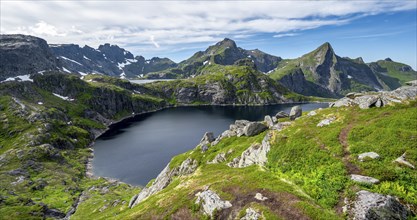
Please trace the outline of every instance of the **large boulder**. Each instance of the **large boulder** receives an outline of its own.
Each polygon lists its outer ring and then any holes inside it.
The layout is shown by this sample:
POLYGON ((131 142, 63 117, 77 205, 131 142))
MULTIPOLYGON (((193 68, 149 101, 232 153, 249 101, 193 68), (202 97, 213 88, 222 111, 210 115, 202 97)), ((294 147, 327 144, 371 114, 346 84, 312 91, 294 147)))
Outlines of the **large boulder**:
POLYGON ((215 140, 214 136, 212 132, 206 132, 200 142, 198 146, 201 148, 202 152, 203 152, 207 151, 211 143, 215 140))
POLYGON ((356 194, 357 196, 356 200, 353 205, 353 209, 351 210, 351 214, 355 220, 384 219, 393 219, 404 220, 408 218, 409 213, 406 207, 398 201, 393 197, 370 192, 362 190, 356 194))
POLYGON ((274 122, 272 118, 270 117, 272 116, 266 115, 264 118, 265 123, 267 124, 269 128, 273 127, 274 126, 274 122))
POLYGON ((244 129, 244 134, 247 136, 254 136, 264 131, 269 128, 267 126, 259 122, 251 122, 245 126, 244 129))
POLYGON ((292 107, 292 108, 289 115, 290 119, 290 120, 294 120, 302 115, 302 110, 301 106, 296 106, 292 107))
POLYGON ((363 96, 357 97, 355 98, 355 102, 358 104, 361 109, 367 109, 375 105, 380 97, 377 95, 365 95, 363 96))
POLYGON ((211 217, 213 217, 213 213, 215 210, 218 211, 232 207, 232 204, 228 201, 221 200, 221 198, 213 191, 208 189, 201 192, 198 192, 196 195, 197 198, 196 203, 201 205, 205 213, 211 217))

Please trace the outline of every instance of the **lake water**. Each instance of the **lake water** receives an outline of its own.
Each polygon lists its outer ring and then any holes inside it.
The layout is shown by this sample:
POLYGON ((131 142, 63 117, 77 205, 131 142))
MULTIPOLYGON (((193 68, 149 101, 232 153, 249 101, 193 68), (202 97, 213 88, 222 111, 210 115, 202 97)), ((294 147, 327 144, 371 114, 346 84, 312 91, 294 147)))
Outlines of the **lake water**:
MULTIPOLYGON (((281 105, 261 106, 215 106, 181 107, 166 109, 156 112, 140 115, 117 124, 113 125, 110 130, 97 139, 94 148, 93 171, 95 176, 109 177, 114 178, 133 185, 146 185, 148 181, 156 177, 159 173, 175 155, 180 154, 194 148, 199 142, 206 131, 211 131, 216 136, 228 129, 230 124, 239 119, 244 119, 252 121, 259 120, 263 120, 265 115, 274 115, 279 111, 284 111, 288 113, 294 104, 279 104, 281 105)), ((327 107, 328 103, 310 103, 301 105, 304 111, 327 107)))

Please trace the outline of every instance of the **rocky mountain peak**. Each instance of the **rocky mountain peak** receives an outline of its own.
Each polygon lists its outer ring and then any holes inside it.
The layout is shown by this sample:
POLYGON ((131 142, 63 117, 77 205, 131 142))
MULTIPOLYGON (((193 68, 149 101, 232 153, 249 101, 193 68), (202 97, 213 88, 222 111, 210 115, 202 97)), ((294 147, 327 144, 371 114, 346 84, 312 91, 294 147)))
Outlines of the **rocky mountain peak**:
POLYGON ((118 63, 122 62, 126 59, 134 59, 134 55, 124 49, 116 45, 111 45, 108 43, 105 44, 99 46, 98 50, 104 53, 105 56, 112 61, 118 62, 118 63))
POLYGON ((9 77, 14 77, 14 76, 30 74, 46 70, 56 70, 60 65, 60 64, 51 51, 46 41, 37 37, 26 35, 0 35, 0 75, 0 81, 9 77))
POLYGON ((237 46, 235 42, 235 41, 232 40, 228 38, 224 38, 223 40, 217 43, 216 43, 215 47, 216 46, 224 47, 237 48, 237 46))
POLYGON ((386 61, 393 62, 393 60, 392 59, 388 57, 388 58, 383 59, 386 61))

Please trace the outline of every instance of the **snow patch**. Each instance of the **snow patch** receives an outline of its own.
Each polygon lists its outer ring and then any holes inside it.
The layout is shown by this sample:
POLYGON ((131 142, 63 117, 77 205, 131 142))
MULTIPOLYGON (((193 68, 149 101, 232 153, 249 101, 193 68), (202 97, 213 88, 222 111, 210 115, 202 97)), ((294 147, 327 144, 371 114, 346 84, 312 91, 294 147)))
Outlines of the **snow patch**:
POLYGON ((210 62, 207 60, 203 62, 203 65, 206 65, 210 62))
POLYGON ((354 78, 350 75, 347 75, 348 80, 349 79, 350 79, 354 78))
POLYGON ((10 77, 3 81, 0 81, 0 83, 10 81, 27 81, 34 82, 32 81, 34 80, 30 79, 30 75, 28 74, 26 75, 21 75, 13 77, 10 77))
POLYGON ((43 105, 43 102, 39 102, 36 104, 40 105, 43 105))
POLYGON ((71 73, 71 71, 70 71, 64 67, 63 66, 63 71, 68 72, 66 73, 71 73))
POLYGON ((126 79, 126 75, 125 72, 122 72, 120 75, 121 80, 122 79, 126 79))
POLYGON ((73 101, 75 100, 68 97, 62 96, 58 94, 54 93, 52 93, 53 95, 67 101, 73 101))
POLYGON ((83 76, 87 75, 88 74, 80 71, 77 72, 83 76))
POLYGON ((83 58, 91 61, 91 59, 90 59, 84 55, 83 58))
POLYGON ((118 63, 118 67, 120 70, 124 70, 123 69, 125 66, 136 62, 136 60, 132 59, 126 59, 124 62, 120 63, 118 63))
POLYGON ((84 65, 76 61, 63 56, 61 56, 59 57, 65 60, 68 60, 69 61, 77 64, 81 66, 82 66, 84 65))

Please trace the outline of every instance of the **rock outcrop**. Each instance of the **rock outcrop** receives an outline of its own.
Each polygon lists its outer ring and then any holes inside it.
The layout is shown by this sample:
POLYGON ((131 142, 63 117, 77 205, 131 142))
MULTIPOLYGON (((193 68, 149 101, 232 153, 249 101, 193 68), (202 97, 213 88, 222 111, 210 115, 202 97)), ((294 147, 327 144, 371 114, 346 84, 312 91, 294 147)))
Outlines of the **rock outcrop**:
POLYGON ((197 193, 196 196, 197 197, 196 204, 200 204, 202 207, 205 213, 210 216, 213 217, 213 213, 215 210, 218 211, 232 207, 232 204, 228 201, 221 200, 221 198, 213 191, 209 189, 197 193))
POLYGON ((151 186, 145 188, 137 195, 133 196, 129 204, 129 207, 133 207, 150 196, 162 190, 167 187, 174 177, 186 175, 193 173, 196 169, 198 165, 198 162, 192 159, 188 158, 178 167, 171 169, 169 164, 164 168, 154 181, 151 186))
POLYGON ((289 117, 289 114, 283 111, 281 111, 279 112, 274 116, 278 119, 283 118, 285 118, 289 117))
POLYGON ((240 157, 234 158, 233 161, 227 164, 229 167, 240 168, 246 167, 249 166, 256 164, 257 165, 263 166, 266 164, 267 160, 267 155, 270 150, 270 146, 271 147, 269 142, 270 138, 270 133, 267 133, 262 141, 262 144, 255 143, 242 153, 240 157))
POLYGON ((215 140, 214 136, 212 132, 206 132, 200 142, 198 146, 199 147, 200 147, 202 152, 204 152, 208 150, 211 145, 211 143, 215 140))
POLYGON ((393 197, 370 192, 363 190, 356 193, 357 198, 353 205, 353 208, 350 213, 352 218, 356 220, 381 219, 395 219, 404 220, 408 218, 409 212, 406 207, 393 197))
POLYGON ((367 109, 373 107, 383 107, 383 106, 395 103, 399 103, 405 100, 417 98, 417 87, 412 83, 410 83, 411 86, 403 86, 393 91, 365 94, 361 94, 357 93, 356 94, 352 94, 348 97, 345 97, 334 102, 329 104, 330 107, 355 106, 354 105, 358 106, 362 109, 367 109))

